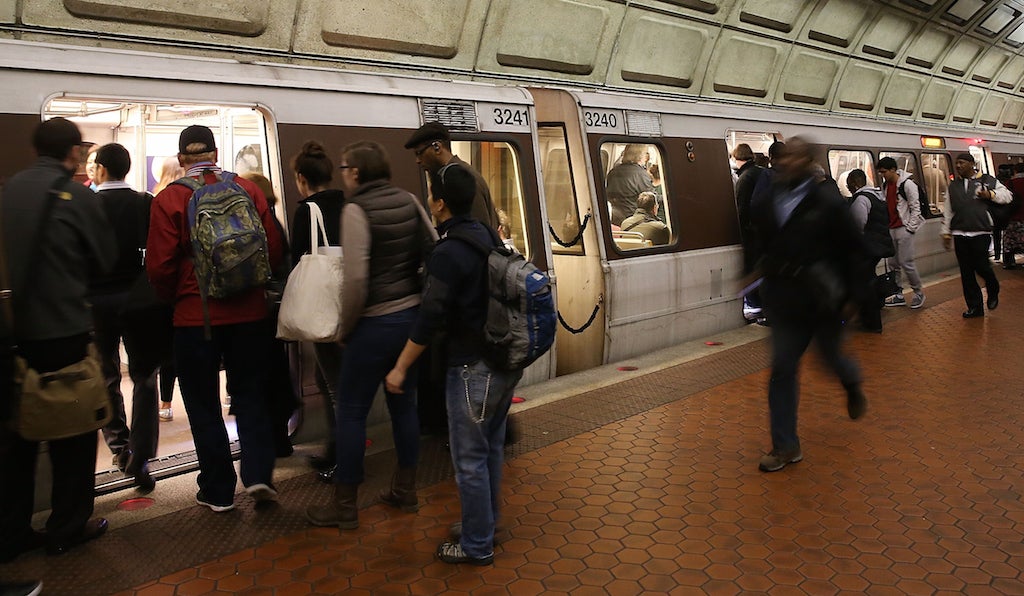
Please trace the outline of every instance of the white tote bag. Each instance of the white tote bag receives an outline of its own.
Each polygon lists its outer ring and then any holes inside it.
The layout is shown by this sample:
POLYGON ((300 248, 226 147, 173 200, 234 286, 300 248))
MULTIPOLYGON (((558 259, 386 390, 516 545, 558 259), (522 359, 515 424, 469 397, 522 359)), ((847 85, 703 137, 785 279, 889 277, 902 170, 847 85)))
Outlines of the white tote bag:
POLYGON ((310 220, 311 252, 302 256, 299 263, 289 276, 283 295, 278 319, 277 338, 290 341, 335 342, 341 337, 341 310, 343 274, 342 248, 338 246, 319 246, 321 235, 327 242, 322 212, 316 203, 309 202, 310 220))

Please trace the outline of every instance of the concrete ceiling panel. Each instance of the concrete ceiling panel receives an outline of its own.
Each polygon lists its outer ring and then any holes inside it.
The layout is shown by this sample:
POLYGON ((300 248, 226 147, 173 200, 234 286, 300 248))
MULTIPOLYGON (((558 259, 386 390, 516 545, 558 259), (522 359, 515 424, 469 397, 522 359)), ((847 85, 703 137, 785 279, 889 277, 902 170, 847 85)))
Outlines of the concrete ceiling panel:
POLYGON ((930 29, 926 28, 921 31, 916 39, 912 42, 905 59, 906 64, 932 71, 936 65, 955 39, 953 34, 947 30, 930 29))
POLYGON ((10 24, 16 22, 17 14, 17 2, 12 0, 5 0, 0 3, 0 23, 10 24))
POLYGON ((1013 100, 1007 100, 1001 118, 1000 127, 1009 130, 1016 130, 1020 128, 1021 120, 1024 115, 1024 102, 1013 100))
POLYGON ((861 0, 828 0, 809 17, 807 29, 807 39, 842 48, 850 48, 856 38, 878 10, 877 5, 865 3, 861 0))
POLYGON ((719 22, 725 19, 728 14, 727 8, 733 4, 734 0, 631 0, 630 7, 649 7, 666 12, 697 16, 703 19, 709 18, 719 22))
POLYGON ((951 105, 959 87, 933 78, 926 90, 922 99, 919 112, 922 118, 938 121, 945 121, 948 119, 951 105))
POLYGON ((887 11, 881 11, 869 27, 862 40, 860 49, 864 53, 874 57, 892 60, 901 54, 912 37, 913 32, 919 27, 919 23, 905 14, 887 11))
POLYGON ((993 47, 979 60, 971 75, 971 80, 975 81, 984 85, 990 85, 998 74, 1011 58, 1011 55, 1000 49, 993 47))
POLYGON ((567 79, 605 82, 610 55, 625 12, 625 7, 600 0, 495 0, 491 5, 489 17, 481 42, 481 50, 478 64, 481 69, 491 71, 535 74, 546 77, 555 72, 567 79))
POLYGON ((742 6, 739 12, 738 20, 743 23, 782 33, 789 33, 800 30, 802 24, 814 3, 814 0, 773 0, 769 2, 764 0, 743 0, 742 6))
POLYGON ((958 40, 947 54, 942 62, 941 71, 944 74, 960 78, 964 77, 971 67, 982 51, 982 46, 977 42, 972 39, 964 37, 958 40))
POLYGON ((829 103, 842 62, 836 57, 803 49, 794 49, 787 64, 782 73, 782 79, 779 86, 781 97, 776 103, 820 106, 824 106, 829 103))
POLYGON ((978 115, 978 123, 983 126, 998 126, 1005 108, 1008 101, 1006 97, 999 95, 987 95, 984 100, 980 111, 978 115))
POLYGON ((710 54, 718 29, 684 21, 674 21, 668 18, 647 16, 638 11, 631 11, 626 18, 616 60, 619 68, 613 67, 613 72, 617 71, 624 82, 667 87, 699 93, 704 76, 704 67, 710 54))
POLYGON ((972 124, 976 121, 981 104, 986 94, 979 90, 964 87, 961 91, 955 101, 951 120, 956 123, 968 124, 972 124))
POLYGON ((462 16, 467 12, 469 0, 347 0, 345 11, 330 11, 325 14, 322 30, 322 40, 329 45, 447 59, 453 58, 458 52, 465 25, 462 16))
POLYGON ((888 71, 859 62, 851 61, 841 78, 837 95, 838 102, 835 107, 838 111, 864 114, 876 111, 880 94, 888 75, 888 71))
POLYGON ((285 50, 289 49, 297 0, 221 0, 222 9, 210 14, 209 3, 204 0, 35 0, 21 3, 21 20, 24 25, 87 31, 113 37, 119 35, 152 37, 160 39, 170 38, 186 46, 191 42, 222 44, 242 49, 247 47, 285 50), (185 18, 192 14, 204 14, 204 18, 185 18))
POLYGON ((886 116, 910 117, 914 115, 917 105, 928 82, 927 78, 919 75, 904 73, 894 73, 891 77, 882 102, 883 112, 886 116))
POLYGON ((1024 76, 1024 57, 1018 56, 1012 59, 998 75, 996 79, 996 87, 1003 89, 1013 91, 1017 89, 1019 84, 1024 76))
POLYGON ((202 0, 173 0, 169 1, 151 0, 64 0, 63 5, 71 15, 84 18, 130 22, 135 23, 224 33, 251 37, 260 35, 267 29, 271 0, 228 0, 222 3, 222 10, 212 11, 206 10, 208 3, 202 0), (202 14, 203 18, 184 18, 193 14, 202 14))
POLYGON ((338 10, 334 0, 302 0, 302 9, 296 14, 294 50, 305 55, 345 57, 384 61, 396 64, 440 66, 470 70, 475 66, 478 47, 487 9, 487 0, 437 0, 429 3, 424 0, 351 0, 345 3, 345 10, 338 10))
MULTIPOLYGON (((709 68, 709 73, 712 77, 711 94, 726 96, 740 96, 746 99, 762 100, 769 98, 788 50, 786 46, 761 38, 735 33, 720 38, 712 58, 713 72, 709 68)), ((704 94, 709 94, 707 88, 704 94)))

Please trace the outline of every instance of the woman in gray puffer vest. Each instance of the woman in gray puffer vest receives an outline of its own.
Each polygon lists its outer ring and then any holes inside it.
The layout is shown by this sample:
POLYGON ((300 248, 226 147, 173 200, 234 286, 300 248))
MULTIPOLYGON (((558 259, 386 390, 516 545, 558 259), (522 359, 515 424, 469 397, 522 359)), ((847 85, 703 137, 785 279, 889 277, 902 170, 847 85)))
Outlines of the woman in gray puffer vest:
MULTIPOLYGON (((342 336, 343 351, 336 412, 337 462, 334 499, 329 505, 308 507, 306 516, 313 525, 350 529, 358 527, 357 490, 364 478, 366 422, 376 392, 405 345, 420 304, 421 283, 420 268, 437 235, 417 197, 390 184, 390 166, 385 149, 377 143, 364 141, 347 146, 342 152, 340 169, 347 200, 342 212, 345 282, 343 287, 342 336)), ((384 502, 410 512, 418 509, 414 477, 419 454, 419 424, 416 401, 416 374, 408 375, 401 395, 385 391, 399 464, 390 489, 380 495, 384 502)))

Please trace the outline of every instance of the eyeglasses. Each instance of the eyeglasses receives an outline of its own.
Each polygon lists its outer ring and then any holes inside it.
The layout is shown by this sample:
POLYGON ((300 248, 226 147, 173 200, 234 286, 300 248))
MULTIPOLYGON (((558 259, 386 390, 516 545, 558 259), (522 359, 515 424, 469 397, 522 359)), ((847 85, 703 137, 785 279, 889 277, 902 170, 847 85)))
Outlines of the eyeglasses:
POLYGON ((418 158, 428 149, 437 145, 436 141, 422 147, 418 149, 414 150, 414 156, 418 158))
POLYGON ((356 167, 357 166, 345 165, 340 165, 338 169, 344 170, 347 169, 355 169, 356 167))

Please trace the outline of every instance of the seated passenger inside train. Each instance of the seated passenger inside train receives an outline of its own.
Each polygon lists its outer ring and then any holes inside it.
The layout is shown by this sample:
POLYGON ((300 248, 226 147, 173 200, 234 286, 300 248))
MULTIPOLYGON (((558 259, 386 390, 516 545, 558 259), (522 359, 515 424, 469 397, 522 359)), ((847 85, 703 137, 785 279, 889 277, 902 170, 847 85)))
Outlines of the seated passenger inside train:
POLYGON ((637 201, 637 207, 633 215, 624 219, 621 225, 622 231, 629 231, 638 232, 643 235, 644 239, 649 241, 655 246, 668 244, 670 239, 670 231, 667 225, 658 218, 659 205, 657 195, 653 192, 643 192, 638 195, 637 201))

